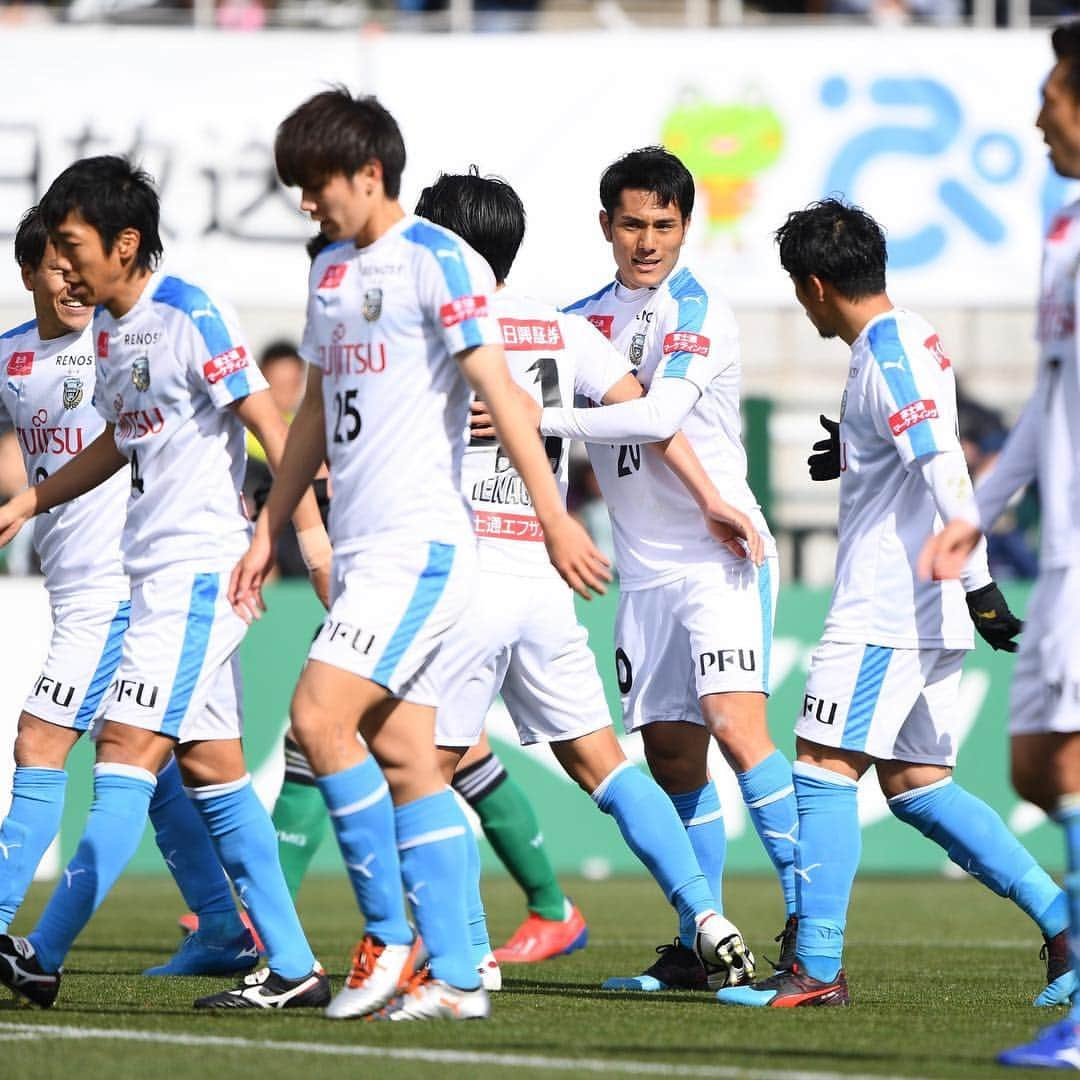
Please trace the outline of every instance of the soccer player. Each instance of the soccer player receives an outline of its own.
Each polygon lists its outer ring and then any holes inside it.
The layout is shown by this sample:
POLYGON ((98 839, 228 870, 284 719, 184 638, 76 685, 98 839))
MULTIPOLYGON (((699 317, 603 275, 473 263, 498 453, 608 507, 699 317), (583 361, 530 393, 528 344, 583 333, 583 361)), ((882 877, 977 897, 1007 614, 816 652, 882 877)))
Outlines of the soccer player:
MULTIPOLYGON (((566 310, 586 317, 625 355, 648 394, 641 399, 596 409, 544 408, 541 426, 543 436, 584 439, 614 526, 620 593, 615 632, 615 654, 626 730, 641 732, 649 768, 674 803, 715 896, 720 899, 726 840, 720 802, 705 761, 711 732, 735 770, 749 815, 780 877, 789 918, 780 939, 782 963, 791 948, 794 906, 793 859, 796 819, 790 764, 771 742, 766 724, 771 642, 778 576, 775 546, 746 479, 746 459, 740 436, 738 334, 731 310, 678 261, 694 208, 694 180, 678 158, 657 146, 627 153, 604 172, 600 184, 600 226, 616 261, 616 279, 566 310), (722 497, 749 517, 762 538, 766 556, 761 566, 725 549, 710 532, 692 496, 655 454, 642 454, 639 444, 665 439, 681 428, 722 497)), ((678 938, 642 976, 609 981, 613 989, 701 987, 701 968, 690 946, 692 928, 682 921, 678 938)))
POLYGON ((301 187, 301 205, 333 242, 312 263, 307 325, 300 351, 310 366, 306 395, 290 430, 286 453, 248 553, 235 570, 229 591, 239 611, 260 611, 259 587, 270 561, 273 539, 325 456, 335 497, 330 522, 334 554, 330 614, 314 642, 292 701, 292 731, 318 779, 366 925, 349 980, 327 1011, 337 1019, 374 1012, 389 1020, 486 1018, 490 1005, 471 957, 466 916, 467 824, 440 772, 434 741, 434 715, 442 691, 432 678, 431 661, 472 595, 475 572, 475 540, 459 484, 471 384, 496 418, 501 443, 531 493, 550 557, 562 576, 584 596, 608 579, 605 561, 564 507, 542 446, 515 393, 488 304, 494 281, 484 261, 448 231, 405 213, 398 199, 406 149, 395 120, 373 97, 358 98, 341 87, 313 96, 281 123, 275 141, 276 166, 285 185, 301 187), (408 979, 418 944, 404 915, 403 878, 431 965, 408 979))
POLYGON ((881 227, 864 211, 830 199, 792 213, 777 232, 781 263, 792 279, 797 299, 822 338, 840 337, 851 349, 836 439, 825 452, 841 482, 836 582, 821 642, 812 655, 801 714, 796 724, 797 760, 793 768, 799 816, 796 870, 798 929, 794 963, 750 987, 720 990, 721 1003, 773 1007, 848 1005, 849 997, 842 959, 847 907, 861 848, 856 782, 872 765, 893 814, 941 846, 953 862, 998 894, 1010 899, 1037 923, 1049 947, 1048 985, 1035 1001, 1042 1006, 1066 1001, 1076 984, 1063 961, 1066 897, 989 806, 954 782, 961 666, 973 643, 972 622, 992 647, 1012 651, 1020 626, 987 571, 984 547, 964 569, 964 583, 919 580, 916 555, 936 525, 970 509, 973 495, 956 429, 956 387, 951 361, 932 327, 915 313, 894 307, 885 290, 886 244, 881 227))
MULTIPOLYGON (((78 737, 89 728, 116 669, 130 612, 129 587, 121 562, 120 539, 129 480, 121 471, 99 488, 37 519, 34 538, 54 616, 53 637, 44 669, 35 681, 18 721, 12 804, 0 828, 0 931, 6 933, 41 857, 59 829, 67 781, 65 762, 78 737)), ((18 437, 27 476, 42 481, 99 436, 105 424, 91 404, 95 383, 95 358, 90 327, 92 308, 74 297, 64 281, 59 260, 36 207, 25 214, 15 234, 15 254, 24 285, 33 296, 35 318, 0 336, 0 409, 10 416, 18 437)), ((186 940, 170 962, 148 970, 146 974, 224 974, 247 970, 256 965, 251 932, 241 925, 230 888, 197 812, 185 796, 176 763, 171 757, 159 774, 149 809, 161 851, 186 900, 203 918, 202 932, 186 940)))
MULTIPOLYGON (((241 507, 245 424, 255 430, 273 463, 280 457, 286 428, 232 323, 203 290, 154 269, 161 251, 158 198, 147 176, 120 157, 97 157, 77 161, 55 180, 40 205, 70 295, 85 304, 98 304, 93 326, 97 376, 93 402, 105 421, 103 432, 72 460, 0 508, 0 546, 10 540, 27 520, 84 495, 130 464, 128 506, 120 547, 131 588, 131 621, 123 639, 120 661, 103 699, 94 773, 94 797, 80 845, 29 938, 0 936, 0 980, 38 1005, 50 1006, 58 994, 63 958, 132 855, 139 841, 159 769, 172 752, 222 864, 266 947, 269 967, 246 977, 242 987, 198 1000, 196 1007, 282 1008, 325 1004, 330 986, 304 938, 281 875, 273 827, 252 789, 241 749, 238 649, 246 624, 229 607, 222 574, 245 549, 250 529, 241 507)), ((320 524, 310 493, 295 517, 301 529, 320 524)))
MULTIPOLYGON (((1018 794, 1050 814, 1064 829, 1068 870, 1065 880, 1070 912, 1071 956, 1061 958, 1080 978, 1080 650, 1076 632, 1076 610, 1080 595, 1080 371, 1077 358, 1077 268, 1080 257, 1080 200, 1057 213, 1045 240, 1037 333, 1039 352, 1037 383, 995 466, 977 488, 975 512, 950 522, 923 552, 923 572, 954 578, 983 531, 988 531, 1014 494, 1033 480, 1038 482, 1041 510, 1040 574, 1030 602, 1010 698, 1010 744, 1013 783, 1018 794)), ((1055 27, 1051 39, 1056 60, 1042 89, 1042 106, 1037 118, 1054 170, 1065 178, 1080 179, 1080 21, 1055 27)), ((1031 1043, 1002 1052, 1000 1063, 1022 1067, 1076 1068, 1080 1059, 1080 1006, 1074 1005, 1069 1016, 1041 1031, 1031 1043)))

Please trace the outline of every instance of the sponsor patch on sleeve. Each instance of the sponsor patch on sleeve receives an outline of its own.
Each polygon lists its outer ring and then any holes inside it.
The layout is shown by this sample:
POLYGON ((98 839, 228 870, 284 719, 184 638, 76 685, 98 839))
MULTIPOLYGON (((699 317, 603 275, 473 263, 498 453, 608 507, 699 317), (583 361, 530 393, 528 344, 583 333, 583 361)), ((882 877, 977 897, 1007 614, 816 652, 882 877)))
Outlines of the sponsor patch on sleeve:
POLYGON ((925 340, 924 345, 934 356, 941 370, 948 370, 951 366, 951 360, 945 351, 938 335, 934 334, 925 340))
POLYGON ((27 376, 31 374, 34 356, 34 351, 20 351, 12 353, 8 360, 7 371, 7 376, 27 376))
POLYGON ((332 264, 327 266, 317 286, 318 289, 335 289, 339 287, 347 271, 347 264, 332 264))
POLYGON ((485 317, 488 313, 487 297, 482 295, 457 297, 442 306, 439 313, 442 324, 445 328, 449 328, 471 319, 485 317))
POLYGON ((564 345, 559 324, 555 321, 499 318, 504 347, 507 351, 522 351, 548 349, 563 349, 564 345))
POLYGON ((676 331, 666 335, 663 341, 662 352, 666 355, 677 352, 684 352, 707 357, 710 347, 710 341, 708 337, 687 331, 676 331))
POLYGON ((244 346, 237 346, 215 356, 206 362, 203 367, 203 373, 208 383, 212 385, 232 374, 248 367, 248 356, 244 346))
POLYGON ((609 314, 592 314, 587 316, 588 321, 601 332, 604 336, 610 340, 612 336, 613 322, 614 316, 609 314))
POLYGON ((924 421, 938 418, 939 415, 935 400, 923 399, 905 406, 889 417, 889 425, 893 435, 898 437, 911 428, 924 421))

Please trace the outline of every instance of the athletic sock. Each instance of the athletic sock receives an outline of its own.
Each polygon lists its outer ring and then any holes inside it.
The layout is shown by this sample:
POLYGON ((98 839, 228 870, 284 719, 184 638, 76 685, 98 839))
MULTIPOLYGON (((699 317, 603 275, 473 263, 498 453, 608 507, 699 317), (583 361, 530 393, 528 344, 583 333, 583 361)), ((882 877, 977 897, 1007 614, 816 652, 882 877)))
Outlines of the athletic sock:
POLYGON ((896 817, 912 826, 941 847, 955 864, 1000 896, 1010 899, 1036 922, 1045 936, 1054 937, 1069 924, 1068 902, 1064 892, 1040 866, 992 808, 948 777, 940 781, 891 797, 887 802, 896 817))
MULTIPOLYGON (((1071 963, 1075 974, 1080 978, 1080 793, 1061 796, 1054 818, 1064 828, 1067 854, 1067 871, 1065 879, 1065 888, 1069 907, 1070 921, 1069 934, 1071 963)), ((1071 1006, 1070 1019, 1080 1025, 1080 999, 1071 1006)))
POLYGON ((53 972, 59 969, 72 945, 136 851, 145 826, 148 808, 156 781, 154 774, 137 766, 115 763, 94 765, 93 798, 82 836, 76 851, 51 896, 35 928, 29 936, 43 970, 53 972))
POLYGON ((708 909, 720 911, 720 905, 701 870, 689 837, 689 826, 680 821, 672 801, 651 778, 628 761, 614 769, 591 796, 601 810, 614 818, 626 843, 648 869, 678 913, 680 922, 680 939, 686 947, 692 948, 696 926, 695 917, 708 909))
POLYGON ((27 889, 42 857, 59 830, 62 817, 67 779, 66 770, 42 767, 17 766, 14 774, 10 809, 0 829, 0 932, 5 932, 23 900, 27 889))
POLYGON ((478 968, 492 951, 480 886, 481 876, 481 865, 479 851, 475 836, 470 827, 466 832, 465 838, 467 850, 467 916, 473 965, 478 968))
POLYGON ((249 775, 233 782, 186 789, 199 812, 213 841, 220 863, 228 874, 265 947, 269 968, 286 979, 297 979, 309 975, 315 966, 315 960, 300 924, 287 889, 277 856, 276 836, 268 815, 252 789, 249 775))
POLYGON ((244 932, 229 883, 202 819, 186 793, 175 757, 170 757, 168 762, 157 775, 157 784, 149 805, 149 816, 154 828, 158 847, 188 907, 199 916, 199 933, 211 940, 232 940, 244 932))
POLYGON ((828 982, 836 977, 841 967, 847 908, 861 850, 861 834, 859 830, 856 781, 815 765, 796 762, 792 769, 799 816, 799 838, 795 864, 798 923, 796 955, 801 969, 813 978, 828 982))
POLYGON ((472 960, 467 909, 468 846, 465 839, 469 827, 452 791, 448 789, 396 807, 394 813, 402 875, 418 930, 430 955, 432 976, 460 989, 474 989, 480 986, 480 976, 472 960))
POLYGON ((343 771, 319 778, 317 783, 329 812, 357 902, 365 918, 366 932, 386 944, 400 945, 412 943, 414 935, 407 918, 401 886, 401 870, 395 837, 395 817, 388 786, 375 759, 370 756, 361 763, 343 771))
POLYGON ((795 850, 798 840, 798 818, 791 764, 778 749, 745 773, 736 775, 747 810, 757 833, 776 870, 781 886, 788 916, 795 912, 795 850))
POLYGON ((277 832, 279 856, 290 894, 295 898, 312 860, 325 835, 329 820, 326 804, 299 744, 286 736, 284 740, 285 752, 285 773, 283 785, 274 806, 271 818, 277 832))
MULTIPOLYGON (((669 800, 673 805, 688 837, 697 862, 715 902, 716 910, 723 913, 722 879, 726 855, 726 833, 721 804, 714 784, 710 779, 704 786, 694 791, 680 794, 669 794, 669 800)), ((679 939, 687 948, 692 945, 695 927, 693 921, 680 917, 679 939)))
POLYGON ((454 775, 453 786, 478 815, 486 838, 507 870, 525 893, 528 909, 543 918, 560 921, 565 919, 568 906, 543 845, 543 836, 532 805, 522 789, 508 774, 499 759, 493 754, 454 775))

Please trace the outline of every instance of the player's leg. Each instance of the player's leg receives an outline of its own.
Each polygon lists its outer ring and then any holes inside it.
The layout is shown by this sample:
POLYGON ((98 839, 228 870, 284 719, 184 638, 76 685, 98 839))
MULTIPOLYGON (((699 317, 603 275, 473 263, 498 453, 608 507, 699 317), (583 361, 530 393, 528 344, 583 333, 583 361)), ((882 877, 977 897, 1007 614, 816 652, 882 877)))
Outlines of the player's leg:
MULTIPOLYGON (((922 662, 925 670, 925 687, 898 736, 894 750, 895 760, 878 762, 878 780, 893 813, 942 847, 955 864, 1000 896, 1010 899, 1037 924, 1045 939, 1044 951, 1064 956, 1067 950, 1068 903, 1064 892, 1040 866, 992 808, 953 780, 952 773, 957 748, 954 734, 963 652, 924 650, 922 662)), ((1061 971, 1054 971, 1035 1003, 1047 1006, 1068 1001, 1076 986, 1071 969, 1063 965, 1061 971)))
POLYGON ((288 732, 284 738, 285 771, 283 783, 272 812, 272 821, 277 832, 281 863, 291 895, 295 898, 310 865, 326 833, 329 823, 326 805, 309 764, 297 741, 288 732))

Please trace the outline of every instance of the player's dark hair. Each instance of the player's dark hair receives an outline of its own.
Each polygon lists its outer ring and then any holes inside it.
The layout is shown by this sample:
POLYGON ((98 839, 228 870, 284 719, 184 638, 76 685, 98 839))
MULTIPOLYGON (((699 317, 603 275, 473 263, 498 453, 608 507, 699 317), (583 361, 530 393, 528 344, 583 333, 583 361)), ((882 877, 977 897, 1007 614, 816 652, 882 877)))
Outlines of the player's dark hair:
POLYGON ((278 127, 274 143, 275 163, 281 183, 315 190, 335 175, 342 174, 349 178, 369 163, 377 161, 381 164, 384 190, 388 197, 397 199, 406 160, 405 144, 396 121, 374 96, 353 97, 344 86, 339 85, 315 95, 294 110, 278 127))
POLYGON ((1075 19, 1056 26, 1052 32, 1051 42, 1055 57, 1059 60, 1065 61, 1067 66, 1067 75, 1066 82, 1075 101, 1080 102, 1080 20, 1075 19))
POLYGON ((320 231, 306 241, 305 248, 310 260, 314 260, 332 241, 326 235, 320 231))
POLYGON ((27 267, 31 270, 37 270, 43 260, 48 240, 48 233, 42 220, 38 207, 34 206, 25 212, 17 228, 14 243, 15 261, 21 267, 27 267))
POLYGON ((139 243, 134 266, 141 270, 153 270, 163 252, 159 231, 160 205, 151 177, 124 157, 105 155, 79 160, 63 171, 53 182, 38 206, 42 219, 49 233, 55 232, 70 212, 75 211, 98 232, 106 253, 110 253, 117 237, 124 229, 133 228, 139 232, 139 243))
POLYGON ((259 368, 262 369, 278 361, 287 359, 303 365, 303 361, 300 357, 295 343, 286 339, 278 339, 265 346, 261 352, 258 363, 259 368))
POLYGON ((600 201, 610 219, 620 201, 622 192, 627 189, 648 191, 655 195, 661 206, 676 205, 684 221, 692 215, 695 196, 695 186, 692 176, 680 159, 661 146, 649 146, 629 152, 607 167, 600 179, 600 201))
POLYGON ((526 226, 525 212, 521 199, 506 181, 494 176, 482 177, 474 164, 467 174, 441 174, 434 184, 424 189, 415 208, 416 214, 450 230, 459 236, 488 261, 498 283, 505 282, 523 239, 526 226))
POLYGON ((828 198, 791 213, 775 234, 782 266, 795 281, 805 281, 811 274, 830 284, 847 300, 854 301, 885 292, 887 252, 884 232, 879 224, 862 209, 834 198, 828 198))

